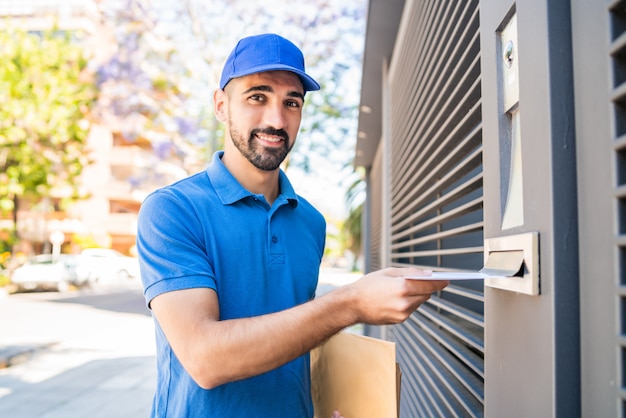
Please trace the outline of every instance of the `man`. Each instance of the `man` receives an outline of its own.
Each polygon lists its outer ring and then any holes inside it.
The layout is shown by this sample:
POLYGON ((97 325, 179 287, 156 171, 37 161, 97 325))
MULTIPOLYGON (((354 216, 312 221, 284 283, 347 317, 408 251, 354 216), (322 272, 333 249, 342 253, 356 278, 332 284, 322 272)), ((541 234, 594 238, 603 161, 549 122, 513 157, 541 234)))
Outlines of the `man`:
POLYGON ((356 323, 391 324, 403 321, 434 292, 446 286, 448 282, 407 280, 402 277, 421 272, 415 269, 389 269, 368 274, 351 284, 314 299, 325 240, 325 222, 321 214, 295 192, 279 166, 293 146, 299 128, 305 92, 321 88, 306 72, 302 52, 291 42, 272 33, 241 39, 226 61, 218 90, 214 94, 215 115, 225 126, 224 150, 215 154, 207 170, 152 193, 144 202, 140 213, 137 241, 146 300, 155 317, 158 367, 158 379, 152 414, 159 417, 313 417, 310 393, 309 351, 341 330, 356 323))

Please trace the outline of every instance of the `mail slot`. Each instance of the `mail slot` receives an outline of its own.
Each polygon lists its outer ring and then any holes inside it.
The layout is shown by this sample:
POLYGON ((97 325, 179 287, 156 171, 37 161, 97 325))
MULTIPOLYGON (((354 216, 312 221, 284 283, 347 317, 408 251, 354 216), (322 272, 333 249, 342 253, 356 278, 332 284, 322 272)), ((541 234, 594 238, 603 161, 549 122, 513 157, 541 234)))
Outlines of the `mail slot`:
POLYGON ((483 268, 480 272, 491 277, 523 277, 525 269, 524 266, 524 254, 523 250, 512 250, 510 251, 493 251, 488 254, 483 268))
POLYGON ((539 271, 539 238, 538 231, 520 234, 486 239, 484 247, 484 268, 480 271, 490 277, 485 278, 485 286, 530 295, 536 295, 540 294, 539 271))

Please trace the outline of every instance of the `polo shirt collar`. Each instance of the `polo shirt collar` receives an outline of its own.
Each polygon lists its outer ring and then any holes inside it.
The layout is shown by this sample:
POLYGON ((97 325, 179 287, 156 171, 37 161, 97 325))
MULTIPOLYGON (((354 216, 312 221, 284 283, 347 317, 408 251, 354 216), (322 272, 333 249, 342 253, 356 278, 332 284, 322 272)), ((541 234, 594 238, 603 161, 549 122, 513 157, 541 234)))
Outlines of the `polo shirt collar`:
MULTIPOLYGON (((214 153, 211 164, 207 168, 207 174, 219 198, 224 205, 229 205, 248 197, 254 197, 254 194, 245 189, 232 175, 224 165, 221 159, 224 152, 223 150, 214 153)), ((277 202, 285 201, 294 207, 298 205, 298 198, 284 171, 280 170, 279 175, 279 183, 280 193, 276 200, 277 202)))

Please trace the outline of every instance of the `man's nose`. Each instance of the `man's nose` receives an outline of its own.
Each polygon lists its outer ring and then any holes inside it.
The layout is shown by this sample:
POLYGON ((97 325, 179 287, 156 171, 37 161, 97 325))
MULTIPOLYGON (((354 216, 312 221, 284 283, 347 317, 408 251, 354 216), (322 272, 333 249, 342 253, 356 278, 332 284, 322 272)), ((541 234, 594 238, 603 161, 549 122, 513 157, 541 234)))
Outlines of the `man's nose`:
POLYGON ((277 103, 266 106, 264 116, 264 122, 266 126, 270 126, 276 129, 285 129, 286 119, 285 110, 282 104, 277 103))

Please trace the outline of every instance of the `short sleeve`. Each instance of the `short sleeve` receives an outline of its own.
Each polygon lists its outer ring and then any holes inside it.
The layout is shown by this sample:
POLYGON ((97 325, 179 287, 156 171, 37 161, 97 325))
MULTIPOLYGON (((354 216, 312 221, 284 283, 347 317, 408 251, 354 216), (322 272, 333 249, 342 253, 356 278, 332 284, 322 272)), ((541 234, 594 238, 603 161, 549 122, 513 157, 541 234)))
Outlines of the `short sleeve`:
POLYGON ((190 201, 164 189, 149 195, 143 203, 138 217, 137 246, 145 298, 148 306, 153 298, 165 292, 200 287, 217 289, 212 261, 207 254, 201 221, 190 201))

